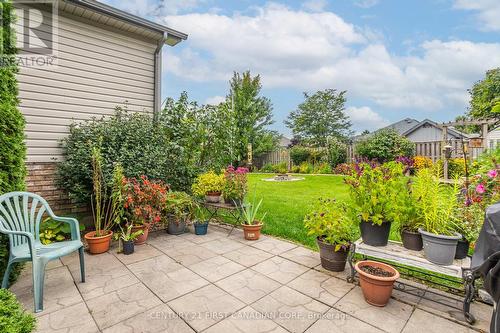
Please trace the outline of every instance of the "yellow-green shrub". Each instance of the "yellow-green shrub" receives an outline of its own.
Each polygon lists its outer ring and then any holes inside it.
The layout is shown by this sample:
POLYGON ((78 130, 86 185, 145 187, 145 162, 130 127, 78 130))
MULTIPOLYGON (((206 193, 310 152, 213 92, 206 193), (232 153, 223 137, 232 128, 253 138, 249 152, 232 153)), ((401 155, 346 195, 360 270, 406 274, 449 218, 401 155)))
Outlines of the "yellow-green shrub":
POLYGON ((223 188, 224 184, 224 174, 217 174, 212 170, 205 173, 199 175, 195 180, 192 186, 193 195, 201 197, 201 196, 205 196, 208 192, 221 192, 223 188))

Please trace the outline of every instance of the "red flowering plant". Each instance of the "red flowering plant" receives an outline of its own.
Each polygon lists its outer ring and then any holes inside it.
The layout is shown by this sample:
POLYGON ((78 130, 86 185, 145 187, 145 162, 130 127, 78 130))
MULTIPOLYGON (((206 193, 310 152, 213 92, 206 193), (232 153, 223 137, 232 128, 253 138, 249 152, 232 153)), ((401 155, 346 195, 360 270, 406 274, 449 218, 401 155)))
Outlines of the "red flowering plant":
POLYGON ((229 165, 224 172, 224 180, 225 178, 222 194, 225 200, 230 201, 242 201, 244 197, 247 192, 248 187, 247 182, 247 177, 248 169, 243 167, 234 168, 232 165, 229 165))
POLYGON ((157 223, 161 221, 167 198, 167 193, 170 187, 161 181, 154 181, 150 180, 145 176, 141 176, 139 179, 133 178, 124 179, 125 202, 124 207, 128 213, 129 217, 132 221, 134 225, 148 225, 157 223))

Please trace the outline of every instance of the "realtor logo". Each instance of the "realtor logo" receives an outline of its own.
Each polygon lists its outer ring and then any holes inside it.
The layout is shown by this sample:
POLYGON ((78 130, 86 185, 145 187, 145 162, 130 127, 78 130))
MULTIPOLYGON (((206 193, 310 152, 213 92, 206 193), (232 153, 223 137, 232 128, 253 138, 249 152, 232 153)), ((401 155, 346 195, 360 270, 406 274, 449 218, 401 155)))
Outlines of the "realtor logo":
MULTIPOLYGON (((16 58, 18 66, 27 68, 36 67, 55 66, 57 62, 58 38, 58 13, 57 0, 12 0, 15 11, 15 19, 11 22, 10 27, 6 27, 5 12, 2 16, 4 19, 2 23, 2 28, 15 34, 17 51, 16 58)), ((10 55, 9 50, 4 50, 3 55, 10 55)), ((16 50, 10 50, 11 53, 16 50)))

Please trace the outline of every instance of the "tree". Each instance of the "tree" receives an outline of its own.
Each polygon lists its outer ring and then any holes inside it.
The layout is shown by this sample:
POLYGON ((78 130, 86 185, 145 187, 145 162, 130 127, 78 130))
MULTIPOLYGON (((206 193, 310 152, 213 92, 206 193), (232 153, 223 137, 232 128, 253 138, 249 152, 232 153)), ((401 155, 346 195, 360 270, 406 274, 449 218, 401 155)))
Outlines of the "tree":
POLYGON ((410 140, 400 135, 395 129, 382 129, 372 134, 367 138, 356 145, 356 152, 359 156, 370 160, 374 159, 382 163, 385 162, 394 160, 400 156, 407 156, 405 157, 413 156, 414 152, 414 145, 410 140))
POLYGON ((472 119, 500 119, 500 67, 494 69, 488 70, 484 79, 475 83, 469 91, 471 98, 468 113, 472 119))
MULTIPOLYGON (((0 2, 0 15, 2 16, 0 20, 0 70, 0 194, 13 191, 25 190, 25 177, 26 173, 25 162, 26 149, 24 141, 24 131, 25 121, 23 116, 19 109, 18 88, 16 77, 18 70, 16 63, 16 45, 14 33, 10 28, 14 18, 14 10, 10 0, 6 2, 0 2)), ((8 248, 8 240, 6 236, 0 234, 0 275, 2 277, 9 257, 8 248)), ((17 277, 21 269, 21 265, 16 265, 11 277, 11 281, 17 277)))
POLYGON ((294 136, 300 137, 307 143, 318 146, 326 146, 328 138, 334 138, 344 140, 351 134, 351 124, 348 117, 345 113, 346 91, 338 92, 334 89, 325 89, 327 90, 319 91, 312 95, 304 92, 305 101, 298 106, 297 110, 291 112, 285 123, 292 131, 294 136))
POLYGON ((233 158, 240 163, 246 160, 248 152, 248 144, 252 144, 253 155, 257 156, 265 152, 273 150, 277 145, 280 137, 278 133, 268 129, 268 126, 274 123, 272 119, 272 105, 269 99, 263 96, 259 96, 262 88, 259 75, 252 77, 249 71, 240 74, 235 72, 230 82, 230 93, 226 96, 226 101, 218 106, 233 119, 231 138, 232 146, 228 147, 233 158))

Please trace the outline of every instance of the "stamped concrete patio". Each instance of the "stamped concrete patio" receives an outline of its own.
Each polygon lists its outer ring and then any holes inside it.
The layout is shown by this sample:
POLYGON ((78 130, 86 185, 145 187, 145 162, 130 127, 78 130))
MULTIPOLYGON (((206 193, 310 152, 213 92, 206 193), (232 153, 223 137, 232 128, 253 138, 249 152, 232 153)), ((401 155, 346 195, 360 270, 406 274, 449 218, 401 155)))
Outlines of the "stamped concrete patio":
MULTIPOLYGON (((461 316, 460 312, 425 300, 395 291, 389 304, 384 309, 365 304, 360 288, 345 282, 346 273, 332 273, 321 269, 318 254, 295 244, 265 236, 255 242, 244 241, 241 231, 235 230, 228 238, 226 229, 211 225, 207 236, 199 236, 189 233, 178 236, 167 235, 164 231, 152 233, 147 245, 136 247, 136 253, 129 256, 117 254, 115 248, 102 255, 86 255, 86 283, 80 283, 78 260, 76 254, 51 263, 46 274, 44 311, 38 314, 38 332, 119 332, 209 332, 213 333, 254 332, 420 332, 432 333, 487 331, 492 308, 480 303, 473 304, 473 313, 480 321, 472 328, 457 320, 461 316)), ((12 289, 29 310, 33 308, 30 271, 28 267, 12 289)), ((460 298, 455 302, 460 306, 460 298)))

